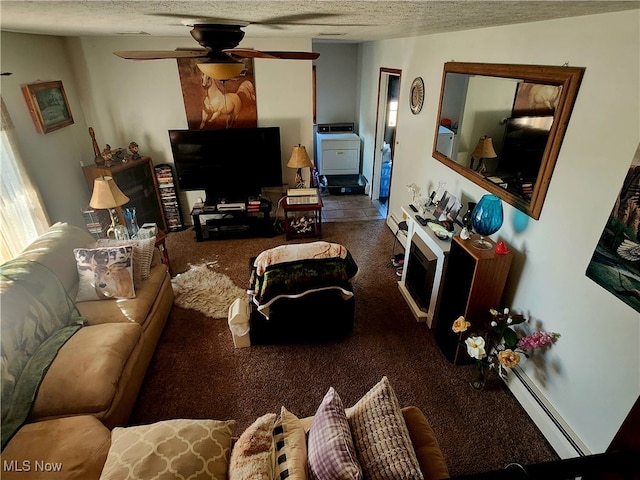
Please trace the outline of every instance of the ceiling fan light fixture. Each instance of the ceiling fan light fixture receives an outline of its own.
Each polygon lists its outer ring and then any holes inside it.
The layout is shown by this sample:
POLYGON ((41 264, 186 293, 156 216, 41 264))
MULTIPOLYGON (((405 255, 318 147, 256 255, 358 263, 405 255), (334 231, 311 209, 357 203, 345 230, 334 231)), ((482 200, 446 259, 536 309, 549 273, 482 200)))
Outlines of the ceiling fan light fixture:
POLYGON ((245 68, 244 64, 240 62, 212 62, 208 63, 198 63, 197 66, 206 75, 215 80, 229 80, 240 75, 245 68))

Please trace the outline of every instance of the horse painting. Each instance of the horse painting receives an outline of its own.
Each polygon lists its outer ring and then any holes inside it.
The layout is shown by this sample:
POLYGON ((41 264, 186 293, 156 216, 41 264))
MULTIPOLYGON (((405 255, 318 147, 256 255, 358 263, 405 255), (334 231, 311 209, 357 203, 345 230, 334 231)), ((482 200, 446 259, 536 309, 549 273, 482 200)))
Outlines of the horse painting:
POLYGON ((246 80, 241 83, 235 93, 226 93, 225 81, 214 80, 202 73, 202 86, 207 92, 206 96, 203 102, 202 115, 202 119, 200 125, 200 129, 206 128, 208 123, 212 123, 218 119, 225 121, 226 128, 232 128, 243 107, 242 97, 246 100, 255 101, 255 91, 253 85, 250 81, 246 80))

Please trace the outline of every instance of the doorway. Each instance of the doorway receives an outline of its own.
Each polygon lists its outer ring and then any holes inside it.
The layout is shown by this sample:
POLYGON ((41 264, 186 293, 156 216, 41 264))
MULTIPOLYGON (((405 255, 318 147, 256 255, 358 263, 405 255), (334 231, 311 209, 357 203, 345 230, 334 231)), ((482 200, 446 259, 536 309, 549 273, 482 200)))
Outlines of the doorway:
POLYGON ((396 143, 396 133, 401 73, 401 69, 379 68, 378 101, 376 121, 376 134, 374 150, 374 158, 371 194, 371 200, 379 204, 386 218, 388 211, 388 205, 393 167, 393 161, 396 143))

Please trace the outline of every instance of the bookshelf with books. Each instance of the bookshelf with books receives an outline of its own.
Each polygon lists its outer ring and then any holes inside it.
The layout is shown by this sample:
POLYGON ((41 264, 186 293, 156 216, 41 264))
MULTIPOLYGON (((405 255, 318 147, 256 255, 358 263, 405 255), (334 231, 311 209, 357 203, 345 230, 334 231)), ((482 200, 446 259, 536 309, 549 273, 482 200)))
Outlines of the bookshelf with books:
POLYGON ((164 211, 168 229, 170 231, 178 231, 184 228, 181 211, 177 194, 177 190, 175 185, 173 169, 170 164, 160 164, 155 167, 156 176, 157 180, 162 204, 164 211))

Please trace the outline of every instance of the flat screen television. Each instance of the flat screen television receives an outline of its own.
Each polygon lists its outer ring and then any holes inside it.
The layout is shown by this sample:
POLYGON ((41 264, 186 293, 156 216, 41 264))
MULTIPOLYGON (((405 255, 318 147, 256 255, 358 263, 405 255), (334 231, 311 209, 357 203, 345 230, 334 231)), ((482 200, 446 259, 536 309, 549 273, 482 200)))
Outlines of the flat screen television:
POLYGON ((168 130, 178 185, 181 190, 204 190, 206 195, 206 204, 213 205, 222 201, 243 202, 249 197, 259 195, 263 187, 282 186, 282 167, 279 126, 251 128, 194 130, 168 130))
POLYGON ((550 130, 553 122, 553 116, 524 116, 524 117, 507 118, 501 152, 499 156, 498 174, 516 176, 524 180, 535 182, 537 176, 540 169, 543 154, 547 144, 550 130))

